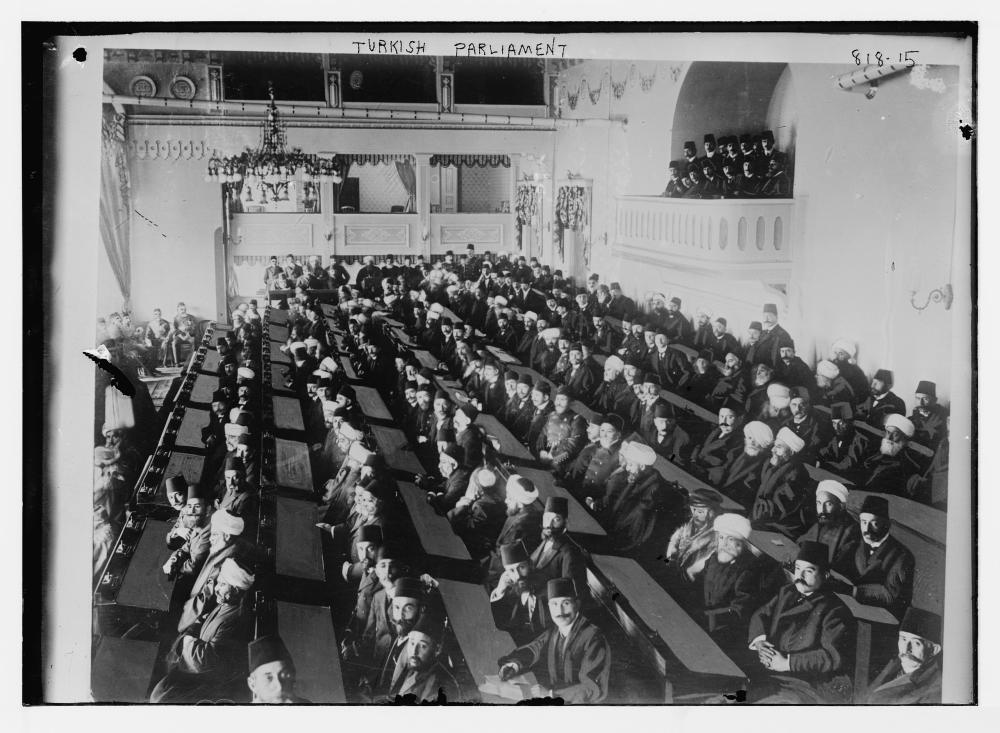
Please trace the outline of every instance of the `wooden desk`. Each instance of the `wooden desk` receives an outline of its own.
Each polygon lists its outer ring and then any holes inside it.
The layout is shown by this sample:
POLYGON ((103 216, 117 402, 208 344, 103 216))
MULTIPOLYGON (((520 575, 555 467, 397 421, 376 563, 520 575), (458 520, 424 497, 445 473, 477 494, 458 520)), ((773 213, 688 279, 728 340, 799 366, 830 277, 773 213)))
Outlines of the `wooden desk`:
POLYGON ((490 435, 498 439, 500 443, 500 451, 503 455, 512 459, 524 461, 534 461, 535 459, 531 452, 514 437, 510 432, 495 416, 481 412, 476 419, 475 423, 484 429, 490 435))
POLYGON ((422 547, 427 554, 459 560, 470 560, 471 558, 463 541, 455 535, 449 522, 445 517, 438 515, 426 500, 426 493, 410 482, 398 481, 397 485, 405 503, 411 520, 417 532, 422 547))
POLYGON ((814 465, 804 464, 806 470, 812 480, 818 482, 824 480, 833 480, 841 483, 849 488, 853 486, 853 482, 832 472, 814 465))
POLYGON ((416 348, 412 350, 412 352, 416 359, 420 362, 421 366, 435 371, 440 363, 435 356, 428 351, 423 349, 416 348))
POLYGON ((166 536, 173 523, 147 517, 146 522, 124 575, 115 600, 118 605, 165 612, 169 610, 173 584, 162 571, 163 566, 172 553, 166 543, 166 536))
POLYGON ((313 490, 313 483, 309 452, 307 445, 301 442, 287 440, 280 438, 275 438, 276 470, 276 482, 281 486, 309 491, 313 490))
POLYGON ((148 703, 154 665, 156 660, 159 643, 154 641, 145 641, 105 636, 101 638, 97 645, 91 667, 91 694, 94 702, 103 703, 148 703))
POLYGON ((391 333, 397 342, 409 348, 420 348, 418 344, 410 339, 410 338, 401 327, 391 327, 391 333))
POLYGON ((558 496, 567 499, 569 512, 568 517, 568 526, 571 533, 579 533, 600 536, 606 536, 606 532, 589 512, 563 487, 557 486, 550 472, 544 470, 525 467, 516 467, 514 472, 532 481, 539 493, 540 501, 543 505, 550 496, 558 496))
POLYGON ((515 364, 510 364, 506 366, 519 375, 526 374, 530 375, 534 383, 543 382, 550 388, 550 399, 558 388, 556 384, 533 369, 526 366, 515 364))
MULTIPOLYGON (((497 675, 499 668, 497 662, 499 658, 513 651, 516 647, 509 633, 496 629, 487 591, 480 585, 443 579, 439 579, 439 588, 450 623, 469 669, 477 685, 482 684, 487 675, 497 675)), ((533 674, 529 673, 521 677, 526 684, 537 684, 533 674)))
POLYGON ((686 356, 690 362, 698 358, 698 352, 697 350, 679 343, 672 343, 668 347, 686 356))
POLYGON ((277 363, 285 365, 289 365, 291 363, 291 359, 286 354, 282 352, 280 347, 283 345, 273 341, 269 342, 270 354, 270 359, 272 363, 277 363))
MULTIPOLYGON (((719 647, 703 628, 697 624, 665 590, 659 586, 637 562, 630 558, 602 555, 592 555, 593 565, 620 593, 643 624, 655 633, 682 665, 692 673, 732 678, 742 682, 747 676, 719 647)), ((610 589, 589 569, 588 576, 596 597, 607 599, 610 589)), ((665 660, 661 673, 666 675, 665 660)))
POLYGON ((410 448, 405 434, 399 429, 374 425, 369 426, 381 453, 389 468, 413 475, 420 474, 425 471, 416 456, 410 448))
POLYGON ((339 360, 347 378, 351 380, 358 380, 359 378, 348 356, 346 355, 341 355, 339 360))
POLYGON ((286 365, 272 363, 270 367, 270 377, 272 390, 292 394, 291 390, 285 384, 285 373, 286 365))
POLYGON ((281 324, 271 323, 268 327, 268 333, 271 341, 283 344, 287 341, 289 328, 285 325, 281 324))
POLYGON ((320 530, 314 526, 318 519, 317 505, 313 502, 278 496, 276 500, 276 563, 275 570, 278 574, 311 580, 325 580, 325 575, 320 530))
POLYGON ((213 393, 219 388, 219 381, 217 376, 203 373, 198 375, 195 381, 189 398, 190 401, 210 405, 213 393))
POLYGON ((278 632, 287 647, 296 667, 296 693, 312 703, 341 704, 347 702, 339 653, 339 645, 334 632, 330 609, 325 606, 312 606, 276 601, 278 632))
MULTIPOLYGON (((694 476, 657 453, 654 467, 667 481, 676 481, 687 490, 690 495, 697 489, 706 489, 722 498, 720 506, 724 512, 745 513, 746 509, 742 505, 723 494, 709 484, 694 476)), ((646 440, 636 434, 628 438, 641 443, 648 444, 646 440)))
POLYGON ((751 545, 781 565, 793 562, 798 554, 798 546, 796 542, 780 533, 772 531, 767 531, 752 529, 749 541, 751 545))
POLYGON ((206 353, 203 361, 200 367, 200 372, 208 374, 217 374, 221 358, 217 350, 209 349, 206 353))
POLYGON ((289 311, 271 307, 268 312, 268 317, 269 323, 284 325, 287 323, 289 311))
POLYGON ((717 424, 718 417, 710 411, 705 408, 666 389, 662 389, 660 393, 662 398, 682 411, 693 414, 697 417, 714 425, 717 424))
POLYGON ((355 386, 355 391, 358 402, 363 412, 366 417, 387 420, 394 420, 390 412, 389 412, 377 390, 371 387, 363 386, 355 386))
POLYGON ((495 357, 504 364, 513 365, 520 365, 521 361, 504 350, 494 346, 487 346, 486 349, 495 357))
MULTIPOLYGON (((165 490, 165 480, 179 474, 184 476, 188 484, 200 484, 205 460, 205 456, 187 453, 173 452, 169 457, 163 479, 157 489, 154 501, 158 504, 169 505, 165 490)), ((203 489, 212 490, 212 486, 207 486, 203 489)))
POLYGON ((186 409, 175 439, 175 446, 185 448, 204 450, 205 446, 202 441, 202 430, 207 427, 210 421, 210 411, 206 409, 190 406, 186 409))
POLYGON ((569 406, 571 410, 582 417, 589 422, 593 422, 601 417, 601 415, 579 400, 572 400, 569 406))
POLYGON ((272 400, 275 427, 279 429, 302 431, 304 428, 301 405, 297 398, 292 397, 274 396, 272 400))

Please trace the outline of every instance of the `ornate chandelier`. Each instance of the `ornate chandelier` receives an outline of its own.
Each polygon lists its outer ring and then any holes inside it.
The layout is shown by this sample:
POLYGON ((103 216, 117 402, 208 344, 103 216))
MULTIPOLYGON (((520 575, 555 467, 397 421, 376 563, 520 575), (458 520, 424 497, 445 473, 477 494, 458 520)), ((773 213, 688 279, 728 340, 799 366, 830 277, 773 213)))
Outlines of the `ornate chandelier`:
POLYGON ((231 196, 237 196, 245 202, 267 203, 274 201, 287 201, 289 197, 289 182, 296 181, 302 184, 340 183, 342 179, 335 160, 305 153, 299 148, 286 149, 286 130, 276 105, 273 87, 269 84, 268 92, 270 100, 266 118, 262 125, 260 144, 256 150, 248 148, 238 155, 210 158, 205 178, 206 182, 221 183, 226 186, 231 196))

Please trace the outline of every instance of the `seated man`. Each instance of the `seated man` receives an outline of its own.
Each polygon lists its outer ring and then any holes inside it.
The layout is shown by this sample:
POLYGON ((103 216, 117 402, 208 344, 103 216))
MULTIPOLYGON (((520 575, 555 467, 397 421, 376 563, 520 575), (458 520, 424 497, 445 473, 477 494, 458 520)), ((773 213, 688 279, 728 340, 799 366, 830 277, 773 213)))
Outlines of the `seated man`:
POLYGON ((846 510, 849 491, 843 484, 833 480, 821 480, 816 489, 816 506, 817 522, 798 539, 799 544, 809 541, 822 543, 828 547, 831 567, 837 568, 850 561, 861 539, 859 525, 846 510))
POLYGON ((459 445, 449 444, 439 454, 438 470, 443 480, 439 483, 434 481, 427 477, 417 477, 416 482, 418 486, 427 490, 427 502, 440 514, 445 515, 454 508, 457 503, 464 495, 468 487, 471 474, 471 470, 466 464, 464 451, 459 445))
MULTIPOLYGON (((185 504, 166 538, 167 544, 173 551, 163 568, 169 579, 185 577, 193 581, 194 576, 198 574, 209 553, 211 529, 208 513, 208 503, 197 484, 187 486, 185 504)), ((167 491, 171 488, 169 483, 179 477, 168 479, 167 491)))
POLYGON ((934 450, 945 436, 947 431, 947 413, 944 407, 937 403, 936 386, 934 382, 923 380, 918 384, 914 396, 915 400, 914 409, 910 416, 910 421, 915 425, 915 434, 911 437, 914 441, 934 450))
POLYGON ((550 697, 559 697, 571 704, 603 702, 607 698, 611 663, 609 647, 602 632, 580 613, 581 602, 573 580, 569 578, 558 578, 548 582, 547 588, 548 606, 554 625, 529 644, 521 646, 498 660, 501 679, 505 680, 530 670, 535 671, 540 683, 549 690, 550 697))
POLYGON ((690 518, 672 533, 664 558, 667 562, 676 561, 682 564, 684 558, 692 548, 709 541, 713 531, 713 522, 720 510, 721 496, 709 489, 697 488, 690 495, 687 502, 690 518))
POLYGON ((406 646, 396 661, 391 673, 387 694, 390 700, 412 697, 414 701, 461 702, 462 697, 459 685, 455 677, 442 660, 444 627, 442 621, 425 612, 415 623, 406 635, 406 646))
POLYGON ((682 466, 686 466, 686 457, 689 451, 690 443, 690 435, 678 425, 673 405, 659 401, 654 404, 652 429, 648 434, 643 436, 657 453, 673 463, 682 466))
POLYGON ((764 422, 752 421, 743 427, 743 446, 731 452, 725 464, 709 471, 707 480, 724 494, 748 509, 752 509, 760 485, 761 471, 770 456, 770 450, 774 440, 773 432, 764 422))
POLYGON ((942 667, 941 620, 938 615, 912 606, 906 611, 899 628, 897 645, 898 655, 879 674, 871 684, 867 704, 887 705, 892 704, 940 704, 942 667))
POLYGON ((555 578, 566 577, 572 578, 578 588, 587 589, 587 565, 588 553, 568 535, 568 500, 564 497, 550 496, 545 504, 542 520, 541 544, 531 553, 531 565, 541 574, 546 582, 555 578))
POLYGON ((146 366, 151 369, 163 365, 165 358, 165 344, 171 329, 171 323, 163 318, 161 310, 157 307, 153 312, 153 317, 147 324, 144 334, 144 341, 148 349, 146 353, 146 366))
POLYGON ((828 421, 811 407, 811 398, 808 390, 804 387, 792 387, 790 391, 789 409, 791 416, 791 420, 785 422, 786 426, 803 440, 805 444, 799 456, 804 464, 815 465, 819 449, 829 441, 828 437, 832 430, 828 421))
POLYGON ((495 544, 506 518, 506 509, 497 480, 496 474, 488 468, 481 468, 473 474, 465 493, 447 514, 453 530, 465 543, 474 560, 488 557, 495 544))
POLYGON ((509 632, 517 646, 525 646, 546 630, 550 623, 546 594, 546 580, 534 567, 522 542, 501 545, 499 554, 503 569, 490 596, 491 608, 497 628, 509 632))
POLYGON ((763 466, 760 482, 751 515, 756 526, 778 531, 790 537, 798 537, 813 523, 812 504, 808 489, 809 477, 799 457, 805 443, 787 427, 782 427, 775 438, 769 462, 763 466))
POLYGON ((509 544, 521 543, 529 554, 541 543, 542 506, 538 503, 539 495, 532 481, 518 474, 511 474, 507 480, 505 488, 506 519, 496 539, 488 573, 487 584, 492 585, 503 571, 503 565, 497 548, 509 544))
POLYGON ((913 455, 907 448, 909 440, 914 436, 915 425, 907 418, 897 414, 889 414, 885 421, 885 435, 879 444, 879 452, 867 459, 858 470, 859 487, 867 491, 892 494, 899 496, 907 496, 910 478, 920 472, 920 467, 913 455))
POLYGON ((702 443, 694 448, 690 455, 690 459, 687 464, 688 470, 697 475, 704 476, 711 470, 722 466, 725 462, 729 453, 740 446, 742 439, 740 432, 735 429, 738 418, 737 413, 733 406, 725 405, 718 410, 718 424, 708 435, 702 443))
POLYGON ((251 693, 253 704, 301 704, 311 702, 295 694, 296 670, 291 656, 281 638, 276 635, 259 637, 248 644, 249 672, 247 683, 251 693))
POLYGON ((244 668, 242 656, 246 635, 243 601, 245 594, 253 585, 254 575, 236 563, 232 558, 228 558, 222 566, 215 584, 214 604, 209 603, 193 622, 184 628, 171 647, 166 658, 167 674, 157 683, 150 696, 150 703, 195 703, 202 700, 213 700, 229 696, 232 684, 242 677, 244 668))
POLYGON ((586 441, 587 423, 585 419, 570 409, 571 396, 565 388, 560 388, 553 401, 554 410, 548 413, 545 425, 540 433, 534 448, 540 459, 546 463, 555 476, 559 476, 572 462, 583 448, 586 441))
POLYGON ((831 361, 825 359, 818 362, 816 367, 817 403, 828 406, 838 402, 847 402, 853 406, 858 400, 849 382, 841 375, 839 367, 831 361))
POLYGON ((797 555, 792 583, 781 588, 775 596, 752 615, 748 630, 749 648, 757 652, 760 669, 751 674, 750 701, 768 704, 845 703, 851 701, 852 687, 849 674, 854 646, 854 618, 829 586, 828 548, 821 543, 804 542, 797 555))
POLYGON ((619 452, 621 445, 622 420, 618 415, 609 414, 602 417, 596 447, 591 451, 585 450, 581 452, 567 477, 567 487, 579 498, 603 493, 605 483, 610 475, 619 466, 619 452))
POLYGON ((897 619, 902 617, 912 600, 915 564, 913 553, 895 537, 890 534, 891 524, 888 501, 884 497, 867 496, 859 512, 859 522, 862 542, 857 545, 854 552, 845 558, 842 563, 834 568, 853 584, 852 595, 862 604, 879 606, 888 609, 897 619))
POLYGON ((834 434, 818 451, 818 465, 823 468, 839 475, 853 480, 862 464, 872 454, 873 448, 869 439, 855 428, 850 405, 844 401, 831 405, 831 426, 834 434))
POLYGON ((856 417, 878 429, 882 429, 887 415, 894 413, 904 415, 906 410, 904 401, 891 391, 893 384, 893 374, 890 370, 880 369, 875 372, 870 385, 870 393, 867 399, 858 406, 856 417))

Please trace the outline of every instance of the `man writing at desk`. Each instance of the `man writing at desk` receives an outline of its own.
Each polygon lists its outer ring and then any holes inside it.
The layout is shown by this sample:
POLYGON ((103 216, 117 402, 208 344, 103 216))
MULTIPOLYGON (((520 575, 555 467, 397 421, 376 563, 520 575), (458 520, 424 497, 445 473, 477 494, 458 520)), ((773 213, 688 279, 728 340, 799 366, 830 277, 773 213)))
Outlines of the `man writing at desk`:
POLYGON ((548 606, 554 625, 529 644, 518 648, 498 660, 501 680, 505 680, 530 670, 535 672, 553 697, 559 697, 568 703, 600 703, 606 699, 610 672, 610 650, 603 633, 580 614, 580 602, 573 580, 569 578, 558 578, 547 583, 548 606))

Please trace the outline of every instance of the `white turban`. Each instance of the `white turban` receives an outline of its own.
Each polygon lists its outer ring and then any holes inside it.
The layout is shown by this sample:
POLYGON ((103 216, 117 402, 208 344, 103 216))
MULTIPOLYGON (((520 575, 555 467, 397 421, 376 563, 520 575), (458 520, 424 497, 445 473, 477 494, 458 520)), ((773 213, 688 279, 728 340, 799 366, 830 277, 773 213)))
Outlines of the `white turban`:
POLYGON ((236 423, 240 415, 245 413, 250 415, 250 413, 240 407, 233 407, 229 413, 229 419, 230 423, 236 423))
POLYGON ((354 442, 351 446, 348 452, 348 457, 362 465, 375 453, 365 448, 360 442, 354 442))
POLYGON ((429 308, 429 312, 434 313, 440 315, 444 313, 444 306, 436 302, 431 304, 429 308))
POLYGON ((244 519, 223 509, 213 513, 210 521, 212 530, 233 536, 241 535, 244 530, 244 519))
POLYGON ((337 372, 339 368, 339 366, 333 358, 328 356, 323 359, 320 363, 319 368, 333 374, 337 372))
POLYGON ((547 328, 541 332, 541 336, 546 340, 558 339, 561 334, 561 330, 558 328, 547 328))
POLYGON ((289 349, 293 352, 299 348, 306 348, 306 343, 299 341, 297 341, 290 344, 289 349))
POLYGON ((538 321, 538 313, 529 310, 524 313, 524 319, 529 320, 538 321))
POLYGON ((851 359, 855 357, 857 348, 855 344, 845 339, 841 338, 834 341, 831 349, 835 352, 839 350, 847 353, 851 359))
POLYGON ((805 444, 800 437, 787 427, 782 427, 775 438, 775 442, 780 442, 790 448, 794 453, 798 453, 804 448, 805 444))
POLYGON ((364 435, 362 431, 355 428, 345 421, 340 425, 339 432, 340 436, 352 441, 359 441, 363 439, 364 435))
POLYGON ((332 417, 334 413, 338 406, 337 402, 333 400, 322 400, 322 408, 324 417, 328 416, 332 417))
POLYGON ((606 360, 604 366, 605 370, 623 371, 625 365, 622 359, 615 355, 611 355, 606 360))
POLYGON ((767 396, 771 405, 779 409, 790 406, 790 389, 786 385, 778 383, 772 383, 767 388, 767 396))
POLYGON ((254 582, 254 575, 245 570, 241 567, 231 558, 227 558, 223 563, 218 576, 218 582, 224 582, 232 587, 244 590, 250 589, 254 582))
POLYGON ((508 497, 521 504, 526 505, 530 504, 538 499, 539 495, 537 490, 529 481, 518 474, 511 474, 506 483, 506 493, 508 497))
POLYGON ((255 378, 255 372, 251 369, 247 367, 239 367, 237 371, 237 378, 251 380, 255 378))
POLYGON ((821 492, 837 498, 842 504, 846 504, 849 491, 843 484, 837 481, 827 479, 819 482, 816 489, 817 497, 821 492))
POLYGON ((887 431, 891 426, 902 432, 908 438, 912 438, 915 432, 915 426, 910 420, 902 415, 893 413, 886 416, 884 423, 884 427, 887 431))
POLYGON ((304 343, 307 348, 319 346, 320 341, 312 337, 307 337, 304 341, 304 343))
POLYGON ((765 448, 771 446, 774 440, 774 436, 770 427, 761 421, 753 421, 744 426, 744 435, 752 439, 757 443, 765 448))
POLYGON ((703 307, 696 308, 696 315, 701 316, 703 315, 709 318, 713 317, 712 316, 712 312, 707 309, 703 307))
POLYGON ((748 540, 751 532, 751 525, 749 520, 743 516, 731 513, 717 515, 713 522, 713 530, 717 532, 740 538, 744 540, 748 540))
POLYGON ((373 299, 366 298, 361 300, 362 307, 370 308, 374 308, 375 304, 373 299))
POLYGON ((453 284, 446 287, 446 292, 450 294, 453 294, 458 292, 459 290, 459 286, 454 284, 453 284))
POLYGON ((480 486, 484 488, 488 488, 494 486, 497 478, 495 473, 489 469, 483 468, 477 472, 476 479, 480 486))
POLYGON ((641 466, 650 466, 654 464, 656 459, 656 455, 653 449, 649 446, 642 443, 631 441, 622 447, 620 452, 624 461, 637 464, 641 466))
POLYGON ((331 374, 327 371, 322 369, 317 369, 312 372, 312 376, 315 376, 319 378, 329 378, 331 374))
POLYGON ((224 427, 224 434, 228 437, 237 437, 249 433, 249 429, 245 426, 239 425, 235 423, 227 423, 224 427))
POLYGON ((506 297, 498 295, 494 299, 494 305, 506 306, 508 305, 508 301, 506 297))
POLYGON ((829 379, 834 379, 840 374, 839 369, 835 364, 828 360, 821 360, 816 367, 816 373, 829 379))

